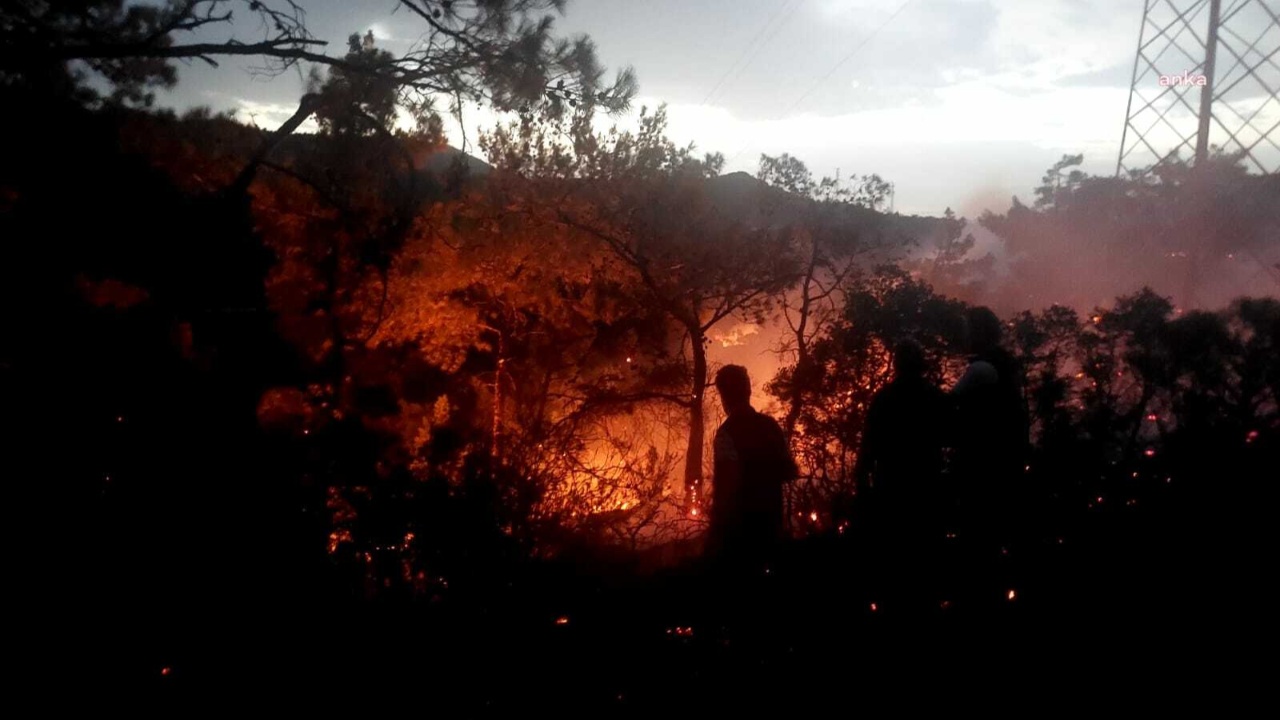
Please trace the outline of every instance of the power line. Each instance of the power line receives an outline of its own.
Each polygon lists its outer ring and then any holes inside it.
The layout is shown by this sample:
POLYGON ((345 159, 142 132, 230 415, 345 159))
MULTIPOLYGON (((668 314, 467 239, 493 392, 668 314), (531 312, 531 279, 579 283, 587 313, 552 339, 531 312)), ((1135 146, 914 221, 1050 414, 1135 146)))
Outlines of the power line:
MULTIPOLYGON (((777 119, 783 119, 795 109, 844 65, 863 49, 886 27, 908 7, 915 0, 905 0, 886 20, 877 27, 849 52, 833 65, 829 71, 816 82, 781 114, 777 119)), ((751 146, 751 140, 730 158, 726 163, 731 163, 751 146)))
POLYGON ((734 80, 747 68, 754 59, 755 54, 769 43, 776 35, 778 30, 790 19, 791 15, 778 24, 763 42, 759 42, 764 35, 787 10, 790 4, 792 13, 798 5, 805 0, 785 0, 775 11, 745 46, 742 52, 706 96, 701 104, 705 106, 716 93, 737 70, 734 80), (739 67, 744 59, 748 59, 746 63, 739 67))
POLYGON ((842 58, 820 79, 803 95, 792 104, 783 114, 784 116, 792 111, 813 93, 819 87, 829 79, 836 71, 850 60, 860 51, 915 0, 906 0, 901 6, 849 53, 842 58))
POLYGON ((730 80, 731 84, 737 81, 751 65, 762 50, 771 44, 785 26, 796 16, 796 11, 806 0, 800 0, 782 20, 776 24, 773 28, 765 37, 761 43, 730 80))

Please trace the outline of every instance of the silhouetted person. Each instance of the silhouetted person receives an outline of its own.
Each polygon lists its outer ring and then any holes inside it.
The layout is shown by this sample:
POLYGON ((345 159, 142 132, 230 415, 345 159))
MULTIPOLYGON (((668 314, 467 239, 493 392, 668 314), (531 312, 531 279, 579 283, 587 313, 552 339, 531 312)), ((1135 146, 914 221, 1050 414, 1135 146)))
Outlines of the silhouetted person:
POLYGON ((940 523, 942 497, 939 490, 945 422, 949 419, 949 406, 945 394, 925 377, 926 363, 920 344, 907 340, 894 347, 894 379, 876 394, 868 412, 857 463, 858 497, 862 521, 871 552, 871 572, 879 597, 907 598, 913 602, 937 602, 928 592, 935 571, 934 562, 939 542, 945 535, 940 523))
POLYGON ((858 458, 857 474, 860 493, 870 492, 881 497, 905 498, 911 494, 926 491, 926 485, 937 478, 942 466, 943 429, 947 414, 947 404, 945 394, 924 376, 926 365, 923 351, 918 343, 909 340, 899 343, 894 350, 894 379, 876 394, 868 411, 858 458))
POLYGON ((711 555, 732 565, 762 563, 781 534, 783 519, 783 485, 795 478, 796 470, 785 435, 775 420, 758 412, 750 405, 751 385, 746 369, 736 365, 727 365, 717 373, 715 381, 727 418, 715 434, 713 491, 708 542, 711 555))
POLYGON ((951 392, 956 410, 953 438, 954 458, 953 471, 960 488, 961 507, 968 543, 985 560, 1007 553, 1025 513, 1023 478, 1028 442, 1028 423, 1023 396, 1023 376, 1018 361, 1001 344, 1002 326, 997 316, 987 307, 971 309, 967 317, 967 335, 971 358, 968 368, 951 392))

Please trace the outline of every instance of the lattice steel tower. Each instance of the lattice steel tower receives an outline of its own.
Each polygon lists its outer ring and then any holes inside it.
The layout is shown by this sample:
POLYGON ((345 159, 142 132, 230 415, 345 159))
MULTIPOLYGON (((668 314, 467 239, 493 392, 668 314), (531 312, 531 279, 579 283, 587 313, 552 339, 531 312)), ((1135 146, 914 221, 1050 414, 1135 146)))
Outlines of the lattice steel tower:
POLYGON ((1144 9, 1116 175, 1160 165, 1189 150, 1198 164, 1208 156, 1212 146, 1229 153, 1240 152, 1252 172, 1280 173, 1280 34, 1280 0, 1144 0, 1144 9))

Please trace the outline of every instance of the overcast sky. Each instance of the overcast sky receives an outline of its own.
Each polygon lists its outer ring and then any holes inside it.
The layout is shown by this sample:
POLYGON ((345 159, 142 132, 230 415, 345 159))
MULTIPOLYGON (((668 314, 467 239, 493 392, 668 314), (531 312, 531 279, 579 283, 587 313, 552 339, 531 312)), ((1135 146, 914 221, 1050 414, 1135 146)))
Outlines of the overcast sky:
MULTIPOLYGON (((878 173, 896 184, 899 212, 939 215, 948 205, 971 217, 986 207, 1004 211, 1013 193, 1027 199, 1045 169, 1065 153, 1085 153, 1087 171, 1107 174, 1115 169, 1143 0, 807 0, 572 0, 558 26, 561 32, 591 34, 606 66, 634 65, 640 79, 640 104, 668 103, 671 138, 726 155, 727 169, 754 172, 760 154, 789 152, 805 161, 816 174, 878 173)), ((221 68, 183 67, 179 88, 160 100, 174 106, 208 105, 219 111, 230 108, 268 128, 293 113, 303 84, 295 73, 267 80, 251 76, 244 67, 228 61, 221 68)), ((394 14, 395 0, 302 0, 313 33, 334 43, 328 52, 340 55, 346 35, 371 29, 389 51, 402 50, 421 33, 422 21, 403 11, 394 14)), ((467 134, 473 143, 478 125, 493 123, 492 116, 466 116, 467 134)), ((462 138, 454 126, 449 141, 458 146, 462 138)))

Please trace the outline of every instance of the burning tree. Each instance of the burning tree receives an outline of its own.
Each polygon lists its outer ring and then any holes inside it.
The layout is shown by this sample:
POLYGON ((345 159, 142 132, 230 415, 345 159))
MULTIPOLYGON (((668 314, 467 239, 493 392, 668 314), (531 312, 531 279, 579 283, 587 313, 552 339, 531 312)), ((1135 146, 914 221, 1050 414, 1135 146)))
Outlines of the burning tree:
POLYGON ((568 141, 556 136, 557 123, 532 117, 494 131, 481 140, 486 151, 502 168, 530 179, 537 189, 523 208, 593 239, 609 256, 611 263, 637 287, 645 301, 658 309, 677 332, 681 364, 677 369, 687 391, 648 396, 680 407, 689 413, 684 476, 687 499, 695 506, 702 489, 705 436, 704 402, 709 378, 707 351, 710 331, 726 318, 737 316, 761 321, 780 291, 792 282, 796 273, 787 235, 770 228, 753 228, 719 213, 707 197, 708 179, 716 176, 723 161, 718 155, 695 159, 692 146, 680 149, 664 136, 665 110, 650 115, 642 110, 639 131, 595 133, 585 114, 578 113, 568 124, 568 141))
POLYGON ((803 389, 809 378, 819 371, 813 358, 813 345, 837 321, 852 280, 870 252, 883 248, 878 211, 891 191, 891 186, 877 175, 867 175, 847 181, 826 176, 817 181, 800 159, 784 154, 777 157, 761 155, 757 177, 766 185, 784 192, 760 193, 761 206, 772 222, 791 226, 795 254, 804 259, 795 288, 781 296, 780 312, 790 334, 778 347, 779 354, 794 361, 787 378, 774 385, 773 392, 784 394, 787 411, 782 427, 792 437, 806 400, 803 389))
POLYGON ((545 224, 540 217, 507 211, 514 199, 500 183, 488 183, 449 203, 438 205, 392 265, 388 318, 370 340, 375 347, 409 347, 442 372, 464 381, 443 394, 462 416, 470 416, 486 441, 466 451, 487 457, 505 478, 504 493, 513 511, 544 533, 586 524, 604 512, 640 513, 661 483, 663 458, 654 446, 626 432, 625 418, 642 399, 665 392, 661 370, 668 341, 661 315, 640 301, 625 277, 619 277, 598 244, 559 223, 545 224))
MULTIPOLYGON (((457 112, 479 101, 501 110, 529 108, 553 116, 569 105, 584 112, 625 110, 636 87, 629 68, 608 79, 587 37, 557 38, 552 17, 565 3, 551 0, 516 0, 483 3, 401 2, 424 34, 404 55, 389 54, 364 37, 353 37, 346 55, 329 55, 308 30, 301 2, 177 0, 159 5, 93 0, 73 3, 18 2, 0 8, 0 92, 27 112, 5 116, 5 135, 32 141, 7 156, 0 219, 21 249, 14 265, 40 271, 8 286, 17 295, 31 289, 49 307, 76 309, 76 297, 63 297, 77 276, 95 298, 104 286, 144 300, 163 340, 172 334, 188 367, 224 392, 199 397, 181 415, 198 417, 207 456, 240 457, 241 475, 248 477, 271 468, 226 448, 265 448, 298 461, 254 491, 266 506, 305 507, 307 519, 330 515, 305 533, 336 533, 343 558, 408 551, 407 528, 416 527, 417 546, 430 541, 421 526, 441 517, 449 501, 424 509, 438 484, 418 484, 408 469, 415 460, 429 461, 442 477, 481 477, 465 447, 490 444, 459 418, 468 409, 433 391, 451 377, 378 335, 392 313, 393 261, 410 241, 431 232, 430 208, 462 191, 461 174, 433 179, 422 172, 425 161, 442 150, 437 110, 457 112), (199 112, 181 118, 132 110, 149 102, 148 90, 177 82, 177 61, 217 63, 228 57, 261 57, 266 75, 308 65, 318 68, 295 115, 272 133, 199 112), (100 189, 86 216, 45 213, 68 169, 83 161, 93 167, 77 174, 100 189), (393 440, 410 420, 430 423, 431 448, 415 457, 393 440), (271 442, 260 446, 244 423, 256 403, 271 442), (219 26, 234 34, 231 40, 207 43, 194 34, 219 26), (313 114, 321 132, 293 134, 313 114), (46 233, 64 240, 56 249, 35 239, 46 233)), ((281 537, 294 522, 254 524, 245 537, 281 537)), ((470 525, 496 531, 507 523, 487 518, 470 525)), ((472 495, 475 507, 486 507, 481 487, 472 495)), ((227 518, 245 513, 219 506, 227 518)), ((201 517, 214 524, 213 506, 201 517)))
POLYGON ((863 425, 872 399, 891 377, 891 349, 901 340, 909 338, 922 343, 928 362, 928 376, 939 384, 956 378, 963 365, 963 320, 966 304, 934 294, 931 287, 896 266, 883 266, 871 272, 855 272, 848 280, 840 312, 812 343, 809 371, 801 374, 798 362, 783 368, 768 388, 780 399, 800 399, 793 444, 802 466, 803 482, 798 484, 796 502, 803 508, 819 508, 825 515, 854 493, 854 468, 863 425))

